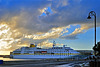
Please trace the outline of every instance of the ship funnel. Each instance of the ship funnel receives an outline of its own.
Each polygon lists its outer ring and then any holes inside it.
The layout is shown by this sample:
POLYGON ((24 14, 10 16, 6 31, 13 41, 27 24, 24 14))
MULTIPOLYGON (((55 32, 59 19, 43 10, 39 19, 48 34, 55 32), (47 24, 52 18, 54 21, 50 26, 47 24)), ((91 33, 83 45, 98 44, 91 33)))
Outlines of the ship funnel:
POLYGON ((33 44, 30 44, 30 47, 37 47, 33 44))
POLYGON ((37 47, 37 43, 35 41, 35 47, 37 47))

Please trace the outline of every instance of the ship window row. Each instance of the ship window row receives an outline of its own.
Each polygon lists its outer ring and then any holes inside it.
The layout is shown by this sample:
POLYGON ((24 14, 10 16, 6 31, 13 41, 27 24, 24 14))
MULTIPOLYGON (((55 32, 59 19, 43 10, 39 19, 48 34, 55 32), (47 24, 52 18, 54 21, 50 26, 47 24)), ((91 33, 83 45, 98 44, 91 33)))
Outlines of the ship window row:
POLYGON ((50 52, 70 52, 68 51, 53 51, 53 50, 50 52))
POLYGON ((20 51, 12 51, 15 52, 22 52, 20 51))
POLYGON ((63 47, 54 47, 51 49, 63 49, 63 47))
POLYGON ((14 51, 14 53, 21 53, 21 51, 14 51))
POLYGON ((32 51, 23 51, 26 53, 32 53, 32 51))
POLYGON ((50 53, 45 54, 41 54, 37 53, 33 55, 53 55, 51 56, 56 55, 68 55, 66 56, 75 55, 79 55, 76 53, 54 53, 48 54, 50 53))
POLYGON ((74 50, 72 49, 64 49, 67 50, 74 50))

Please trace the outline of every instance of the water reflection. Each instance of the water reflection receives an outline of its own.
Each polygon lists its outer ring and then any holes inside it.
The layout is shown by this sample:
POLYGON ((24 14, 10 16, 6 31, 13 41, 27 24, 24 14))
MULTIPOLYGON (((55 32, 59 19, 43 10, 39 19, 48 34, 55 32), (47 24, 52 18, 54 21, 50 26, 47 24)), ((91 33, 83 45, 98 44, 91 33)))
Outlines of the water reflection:
POLYGON ((7 61, 23 61, 25 59, 16 59, 6 58, 0 57, 0 60, 7 61))

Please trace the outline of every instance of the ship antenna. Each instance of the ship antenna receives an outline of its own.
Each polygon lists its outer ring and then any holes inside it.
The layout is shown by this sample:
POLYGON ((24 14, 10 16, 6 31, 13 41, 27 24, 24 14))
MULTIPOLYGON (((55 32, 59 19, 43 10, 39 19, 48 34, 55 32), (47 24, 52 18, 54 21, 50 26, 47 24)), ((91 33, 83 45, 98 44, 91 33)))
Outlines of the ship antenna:
POLYGON ((36 48, 37 46, 36 41, 35 43, 36 48))
POLYGON ((53 41, 53 47, 57 44, 55 43, 57 42, 53 41))
POLYGON ((40 44, 40 49, 41 47, 41 42, 40 44))

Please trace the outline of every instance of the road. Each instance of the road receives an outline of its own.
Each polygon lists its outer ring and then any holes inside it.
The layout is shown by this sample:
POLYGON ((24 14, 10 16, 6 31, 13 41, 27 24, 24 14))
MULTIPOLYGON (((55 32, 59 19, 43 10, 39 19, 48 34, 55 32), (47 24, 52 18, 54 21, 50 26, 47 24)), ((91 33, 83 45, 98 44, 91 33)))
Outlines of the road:
MULTIPOLYGON (((38 61, 40 62, 20 62, 10 63, 9 61, 9 64, 6 64, 0 65, 0 67, 82 67, 82 65, 89 65, 88 64, 88 62, 82 61, 77 61, 63 62, 44 62, 40 61, 42 62, 38 61), (87 64, 85 64, 85 63, 86 63, 87 64)), ((87 67, 89 66, 84 66, 87 67)))

